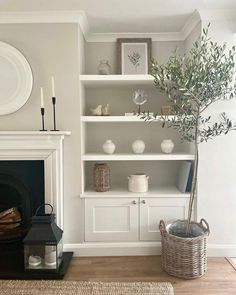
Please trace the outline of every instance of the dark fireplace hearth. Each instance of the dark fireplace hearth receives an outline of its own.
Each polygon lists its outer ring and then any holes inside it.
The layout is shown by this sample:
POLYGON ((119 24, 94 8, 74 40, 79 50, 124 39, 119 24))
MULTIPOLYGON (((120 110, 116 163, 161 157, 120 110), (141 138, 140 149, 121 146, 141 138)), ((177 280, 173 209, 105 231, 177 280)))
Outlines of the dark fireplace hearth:
POLYGON ((24 254, 23 243, 22 241, 28 232, 31 226, 31 219, 36 210, 41 204, 45 203, 44 165, 44 160, 21 160, 19 161, 0 161, 0 279, 62 279, 65 273, 71 259, 73 252, 63 253, 63 263, 59 272, 55 274, 29 274, 24 271, 24 254), (9 209, 15 212, 17 222, 14 225, 14 220, 11 220, 11 216, 4 213, 9 213, 9 209))
POLYGON ((31 218, 35 210, 38 205, 44 203, 44 161, 0 161, 0 212, 8 212, 8 209, 15 208, 20 216, 20 222, 15 225, 19 225, 11 229, 9 224, 11 220, 11 216, 6 215, 5 219, 0 220, 0 277, 2 272, 6 273, 10 270, 14 269, 14 265, 12 265, 13 259, 19 266, 23 260, 23 246, 22 241, 29 229, 31 224, 31 218))

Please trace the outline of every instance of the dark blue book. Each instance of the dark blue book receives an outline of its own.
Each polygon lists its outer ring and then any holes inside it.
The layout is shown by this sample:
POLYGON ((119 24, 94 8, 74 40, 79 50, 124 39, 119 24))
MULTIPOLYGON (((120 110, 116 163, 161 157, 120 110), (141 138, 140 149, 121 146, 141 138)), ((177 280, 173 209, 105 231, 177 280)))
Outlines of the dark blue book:
POLYGON ((191 161, 191 166, 190 171, 188 177, 187 185, 186 190, 186 192, 191 192, 192 187, 193 173, 193 164, 191 161))
POLYGON ((177 173, 176 185, 180 192, 184 193, 192 191, 191 190, 192 181, 193 175, 193 166, 191 161, 180 161, 177 173))

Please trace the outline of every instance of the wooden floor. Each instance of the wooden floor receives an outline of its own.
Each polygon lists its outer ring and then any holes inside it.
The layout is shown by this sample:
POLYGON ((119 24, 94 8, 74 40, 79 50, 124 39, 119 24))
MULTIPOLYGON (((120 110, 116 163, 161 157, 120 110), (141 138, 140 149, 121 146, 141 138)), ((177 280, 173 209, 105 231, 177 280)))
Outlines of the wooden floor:
POLYGON ((206 275, 201 278, 192 280, 184 280, 175 278, 168 275, 161 269, 159 256, 136 256, 134 257, 79 257, 73 258, 67 274, 65 277, 66 280, 102 281, 139 281, 162 282, 171 282, 174 288, 175 294, 204 295, 214 295, 218 294, 225 295, 236 295, 236 272, 229 262, 224 258, 208 258, 208 270, 206 275))

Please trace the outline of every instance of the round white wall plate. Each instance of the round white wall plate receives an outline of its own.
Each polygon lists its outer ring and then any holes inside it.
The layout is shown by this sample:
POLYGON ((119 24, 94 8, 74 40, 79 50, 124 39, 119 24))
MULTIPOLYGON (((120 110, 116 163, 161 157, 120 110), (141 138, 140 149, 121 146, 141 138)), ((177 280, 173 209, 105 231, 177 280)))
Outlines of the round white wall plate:
POLYGON ((21 108, 25 104, 29 98, 32 90, 33 82, 33 77, 31 68, 28 62, 22 53, 14 47, 6 43, 0 41, 0 115, 4 115, 9 114, 15 112, 21 108))

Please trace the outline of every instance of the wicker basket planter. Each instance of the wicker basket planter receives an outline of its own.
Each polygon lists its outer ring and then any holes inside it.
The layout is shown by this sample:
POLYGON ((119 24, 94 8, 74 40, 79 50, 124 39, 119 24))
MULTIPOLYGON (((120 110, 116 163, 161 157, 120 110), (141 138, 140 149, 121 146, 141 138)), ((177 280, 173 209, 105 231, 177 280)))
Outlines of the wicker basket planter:
POLYGON ((203 219, 199 222, 201 223, 191 222, 190 227, 190 231, 191 237, 184 237, 186 230, 187 224, 187 220, 178 220, 174 222, 170 223, 165 223, 162 219, 160 222, 159 227, 162 239, 162 267, 167 273, 176 277, 187 279, 191 279, 200 277, 205 274, 207 267, 206 247, 207 237, 210 232, 208 223, 203 219))

